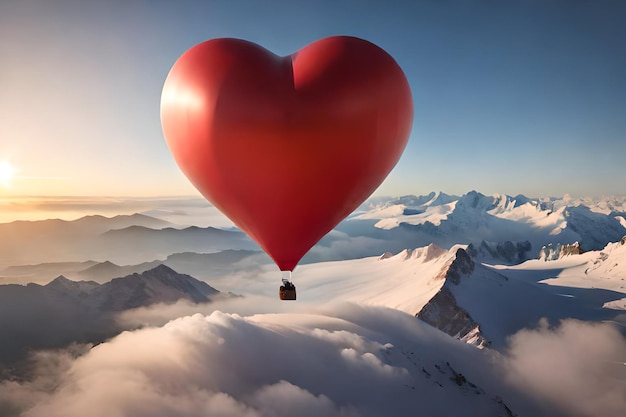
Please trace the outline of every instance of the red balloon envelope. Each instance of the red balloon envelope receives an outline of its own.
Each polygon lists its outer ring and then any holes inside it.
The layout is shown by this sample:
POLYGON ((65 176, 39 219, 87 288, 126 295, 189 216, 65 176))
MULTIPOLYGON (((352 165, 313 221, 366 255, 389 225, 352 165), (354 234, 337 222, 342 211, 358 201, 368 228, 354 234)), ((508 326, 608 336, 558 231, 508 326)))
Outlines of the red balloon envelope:
POLYGON ((203 195, 262 247, 283 271, 291 271, 309 249, 375 191, 398 161, 407 143, 413 116, 412 98, 408 83, 401 69, 390 55, 372 43, 354 37, 336 36, 320 40, 289 56, 280 57, 253 43, 235 39, 214 39, 196 45, 181 56, 173 66, 164 84, 161 101, 162 128, 168 145, 182 171, 203 195))

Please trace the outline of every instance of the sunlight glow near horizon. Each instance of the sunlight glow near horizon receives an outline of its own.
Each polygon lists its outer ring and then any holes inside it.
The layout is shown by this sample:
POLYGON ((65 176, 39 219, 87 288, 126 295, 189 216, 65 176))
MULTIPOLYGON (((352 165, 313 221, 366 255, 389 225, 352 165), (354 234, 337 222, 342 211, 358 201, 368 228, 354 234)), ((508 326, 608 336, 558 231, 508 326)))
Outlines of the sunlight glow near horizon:
POLYGON ((11 188, 13 178, 15 173, 15 169, 9 162, 5 161, 0 161, 0 184, 7 188, 11 188))

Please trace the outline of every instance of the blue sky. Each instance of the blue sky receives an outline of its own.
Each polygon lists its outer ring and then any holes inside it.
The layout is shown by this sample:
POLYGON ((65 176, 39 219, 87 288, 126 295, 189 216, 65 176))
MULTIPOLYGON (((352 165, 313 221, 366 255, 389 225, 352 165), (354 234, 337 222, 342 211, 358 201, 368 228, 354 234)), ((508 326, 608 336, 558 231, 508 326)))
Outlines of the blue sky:
POLYGON ((8 161, 17 171, 9 186, 0 186, 0 195, 193 195, 197 193, 179 171, 162 137, 159 116, 160 93, 165 78, 173 62, 191 46, 211 38, 234 37, 253 41, 278 54, 287 55, 316 40, 330 35, 353 35, 372 41, 390 53, 405 71, 414 96, 415 116, 410 142, 395 170, 377 191, 378 195, 422 194, 436 190, 459 195, 473 189, 488 194, 496 192, 534 196, 625 194, 626 157, 626 3, 621 1, 417 1, 411 2, 355 1, 109 1, 105 2, 2 0, 0 10, 0 161, 8 161))

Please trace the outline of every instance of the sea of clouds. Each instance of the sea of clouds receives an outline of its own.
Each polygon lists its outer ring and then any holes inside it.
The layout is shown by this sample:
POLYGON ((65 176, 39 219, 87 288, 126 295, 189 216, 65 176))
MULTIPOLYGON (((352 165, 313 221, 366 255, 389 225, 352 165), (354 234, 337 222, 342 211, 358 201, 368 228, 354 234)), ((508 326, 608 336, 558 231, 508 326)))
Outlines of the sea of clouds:
POLYGON ((553 329, 543 322, 512 337, 507 352, 482 351, 462 343, 400 311, 349 304, 298 308, 288 314, 264 312, 263 300, 257 299, 256 309, 242 299, 199 307, 183 302, 168 306, 155 306, 126 313, 119 319, 128 326, 145 326, 121 334, 97 346, 75 345, 63 350, 35 352, 31 357, 31 375, 21 380, 6 380, 0 383, 0 415, 34 417, 122 416, 143 417, 180 416, 184 417, 217 416, 328 416, 503 415, 503 403, 519 416, 588 416, 619 415, 626 407, 626 339, 610 324, 590 324, 569 319, 553 329), (450 368, 464 375, 476 388, 458 385, 450 377, 450 368))

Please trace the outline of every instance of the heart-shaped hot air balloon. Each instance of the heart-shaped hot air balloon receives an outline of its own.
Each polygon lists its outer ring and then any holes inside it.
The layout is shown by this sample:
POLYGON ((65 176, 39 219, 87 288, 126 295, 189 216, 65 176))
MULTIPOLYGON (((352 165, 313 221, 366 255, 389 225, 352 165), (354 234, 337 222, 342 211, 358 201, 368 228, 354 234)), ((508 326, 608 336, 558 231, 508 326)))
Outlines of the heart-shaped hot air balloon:
POLYGON ((164 135, 179 167, 198 190, 267 252, 282 271, 292 271, 299 261, 312 246, 371 195, 397 163, 407 143, 412 124, 413 108, 410 89, 404 73, 391 56, 373 43, 353 37, 337 36, 322 39, 289 56, 282 57, 248 41, 227 38, 210 40, 192 47, 175 62, 164 84, 161 101, 161 118, 164 135))

